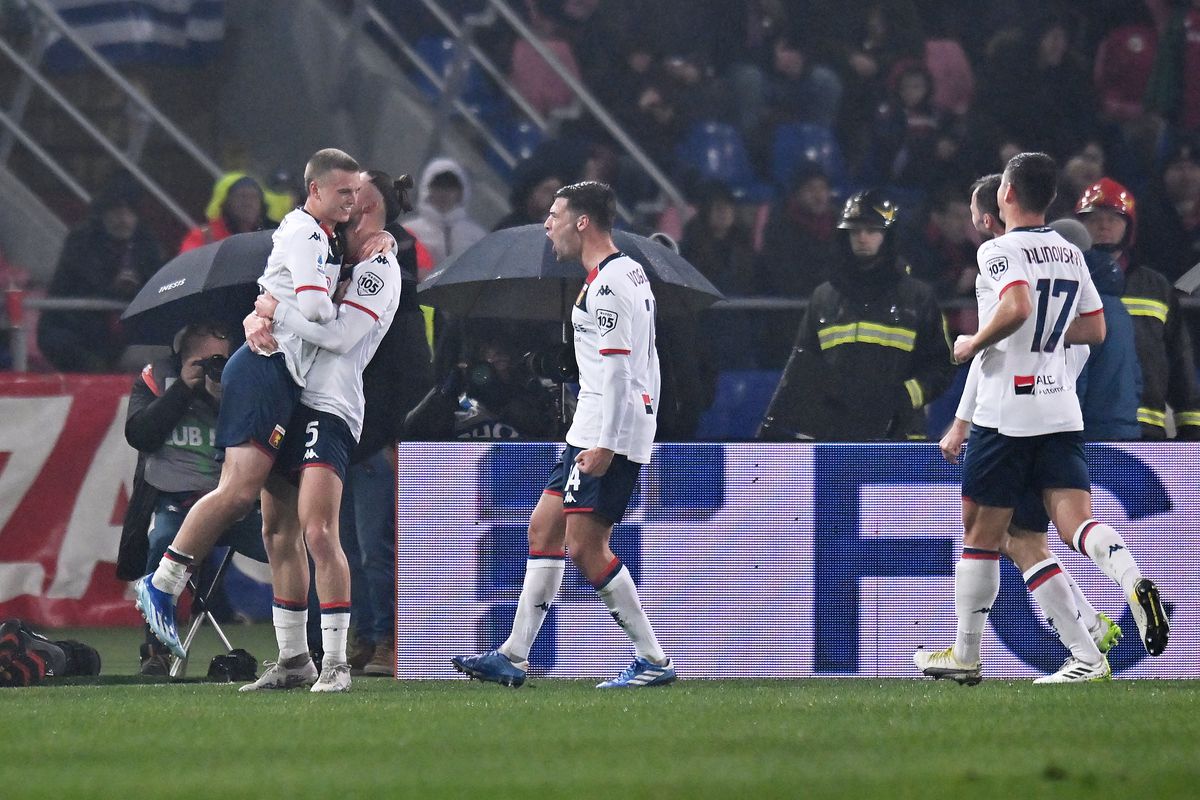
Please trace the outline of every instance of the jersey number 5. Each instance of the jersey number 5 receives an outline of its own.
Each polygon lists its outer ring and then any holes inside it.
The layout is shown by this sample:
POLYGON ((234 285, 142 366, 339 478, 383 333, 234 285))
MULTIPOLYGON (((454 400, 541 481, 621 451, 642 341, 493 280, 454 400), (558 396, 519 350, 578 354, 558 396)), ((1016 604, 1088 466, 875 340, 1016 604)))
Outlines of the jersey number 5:
POLYGON ((1038 300, 1036 323, 1031 348, 1031 352, 1053 352, 1060 341, 1072 309, 1079 285, 1079 281, 1064 279, 1057 279, 1052 282, 1050 279, 1039 279, 1036 285, 1038 300), (1044 339, 1046 322, 1052 297, 1065 296, 1051 332, 1044 339))

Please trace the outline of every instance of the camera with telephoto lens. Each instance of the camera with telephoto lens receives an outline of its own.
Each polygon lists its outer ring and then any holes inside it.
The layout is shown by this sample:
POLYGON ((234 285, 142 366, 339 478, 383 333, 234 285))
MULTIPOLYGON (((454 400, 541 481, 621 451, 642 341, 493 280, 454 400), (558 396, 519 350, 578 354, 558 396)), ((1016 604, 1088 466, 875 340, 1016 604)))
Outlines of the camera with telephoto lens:
POLYGON ((564 344, 557 347, 537 350, 525 353, 520 360, 534 376, 557 383, 569 382, 578 378, 578 366, 575 358, 574 347, 570 344, 564 344))
POLYGON ((215 354, 197 362, 197 365, 201 367, 206 377, 216 383, 220 383, 225 365, 228 361, 228 357, 220 354, 215 354))

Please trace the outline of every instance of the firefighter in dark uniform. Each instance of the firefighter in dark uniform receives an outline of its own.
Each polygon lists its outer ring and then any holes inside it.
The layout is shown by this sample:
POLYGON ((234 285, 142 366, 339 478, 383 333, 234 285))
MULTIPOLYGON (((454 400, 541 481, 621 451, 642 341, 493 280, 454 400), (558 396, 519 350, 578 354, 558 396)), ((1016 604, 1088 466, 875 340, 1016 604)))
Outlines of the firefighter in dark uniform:
POLYGON ((1093 239, 1093 248, 1111 252, 1125 274, 1122 301, 1133 320, 1136 349, 1142 372, 1143 385, 1138 414, 1143 439, 1162 440, 1166 438, 1166 414, 1168 405, 1172 408, 1178 439, 1200 440, 1200 395, 1193 360, 1191 340, 1180 311, 1177 292, 1164 275, 1144 265, 1132 266, 1130 256, 1136 233, 1136 206, 1134 196, 1122 185, 1108 178, 1103 178, 1085 190, 1076 205, 1075 213, 1086 226, 1093 239))
POLYGON ((925 405, 945 391, 955 373, 945 323, 931 287, 910 276, 895 251, 896 206, 875 189, 854 194, 846 203, 838 227, 840 263, 831 271, 832 277, 814 290, 785 370, 759 431, 759 439, 777 440, 808 438, 823 440, 900 440, 925 438, 925 405))

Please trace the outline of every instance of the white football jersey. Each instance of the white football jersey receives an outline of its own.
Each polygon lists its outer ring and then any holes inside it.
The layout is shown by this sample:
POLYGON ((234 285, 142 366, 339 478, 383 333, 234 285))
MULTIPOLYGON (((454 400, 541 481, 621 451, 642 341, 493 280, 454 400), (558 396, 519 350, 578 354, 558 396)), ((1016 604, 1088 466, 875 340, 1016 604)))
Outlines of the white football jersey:
MULTIPOLYGON (((315 322, 326 322, 334 317, 336 310, 330 299, 340 271, 340 263, 330 263, 329 235, 313 216, 300 207, 287 214, 272 235, 273 246, 259 285, 277 299, 280 306, 301 312, 300 296, 305 294, 304 307, 315 322)), ((283 352, 290 374, 299 386, 305 386, 305 377, 316 355, 317 347, 289 331, 278 331, 274 334, 277 344, 277 352, 283 352)))
POLYGON ((281 314, 276 310, 276 330, 287 330, 320 347, 309 371, 300 400, 307 407, 336 415, 345 421, 356 441, 360 438, 364 414, 363 373, 391 324, 398 307, 402 285, 400 268, 390 252, 370 258, 354 267, 345 295, 337 307, 337 318, 325 324, 311 323, 290 309, 281 314))
POLYGON ((979 274, 976 283, 980 328, 992 319, 1006 289, 1025 283, 1031 294, 1034 310, 1015 333, 980 352, 980 381, 973 422, 1011 436, 1028 436, 1083 429, 1083 419, 1074 386, 1080 366, 1075 355, 1068 359, 1063 337, 1075 317, 1103 312, 1103 306, 1081 251, 1049 227, 1017 228, 980 246, 978 253, 979 274))
POLYGON ((620 252, 603 260, 587 277, 572 311, 575 353, 580 375, 578 403, 566 440, 569 445, 585 449, 603 445, 637 463, 649 463, 655 433, 660 376, 655 340, 655 300, 644 270, 637 262, 620 252), (606 358, 627 358, 631 378, 627 395, 616 405, 620 419, 604 420, 603 384, 606 358), (601 443, 602 432, 611 431, 612 440, 601 443))

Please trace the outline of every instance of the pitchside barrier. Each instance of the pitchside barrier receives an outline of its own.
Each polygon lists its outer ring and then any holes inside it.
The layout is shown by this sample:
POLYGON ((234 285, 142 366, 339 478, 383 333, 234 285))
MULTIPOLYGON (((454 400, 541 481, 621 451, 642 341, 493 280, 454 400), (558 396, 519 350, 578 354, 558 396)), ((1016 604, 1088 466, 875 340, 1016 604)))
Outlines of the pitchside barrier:
MULTIPOLYGON (((659 446, 613 545, 633 574, 660 638, 684 677, 913 676, 912 649, 947 646, 953 634, 952 573, 961 542, 959 468, 943 462, 934 444, 860 445, 762 444, 659 446)), ((126 584, 115 579, 114 560, 137 457, 123 439, 129 376, 0 376, 0 618, 21 617, 41 627, 141 624, 126 584)), ((525 563, 525 523, 560 449, 552 444, 414 443, 401 445, 398 502, 398 652, 401 677, 450 678, 449 656, 492 647, 504 638, 515 608, 525 563)), ((1145 657, 1119 591, 1085 559, 1056 544, 1056 551, 1100 610, 1119 618, 1128 638, 1110 654, 1119 677, 1200 677, 1200 490, 1196 478, 1200 446, 1184 443, 1091 446, 1097 515, 1117 526, 1172 608, 1171 646, 1158 660, 1145 657)), ((568 562, 564 587, 531 654, 535 675, 609 677, 629 659, 628 644, 599 601, 568 562)), ((1028 677, 1056 669, 1066 653, 1036 612, 1016 570, 1004 564, 1001 589, 984 642, 985 672, 992 676, 1028 677)), ((259 583, 254 591, 269 598, 269 588, 259 583)))
MULTIPOLYGON (((684 678, 915 677, 911 656, 916 648, 949 646, 954 636, 953 573, 961 545, 960 468, 944 461, 933 443, 917 444, 681 444, 658 446, 624 522, 615 528, 613 548, 631 571, 659 639, 684 678)), ((450 656, 494 647, 505 640, 519 596, 526 555, 525 525, 560 449, 551 443, 469 444, 403 444, 398 479, 398 674, 403 678, 448 678, 450 656)), ((1054 540, 1053 549, 1098 609, 1118 620, 1127 636, 1108 656, 1121 678, 1200 678, 1200 499, 1196 463, 1200 448, 1182 443, 1089 445, 1096 515, 1120 529, 1146 574, 1158 582, 1172 616, 1171 645, 1161 658, 1147 658, 1119 589, 1087 560, 1054 540)), ((629 644, 592 590, 569 562, 562 590, 530 655, 532 674, 554 677, 607 677, 630 660, 629 644)), ((1005 561, 1000 590, 982 646, 987 676, 1022 678, 1053 672, 1067 653, 1035 608, 1017 569, 1005 561)))

